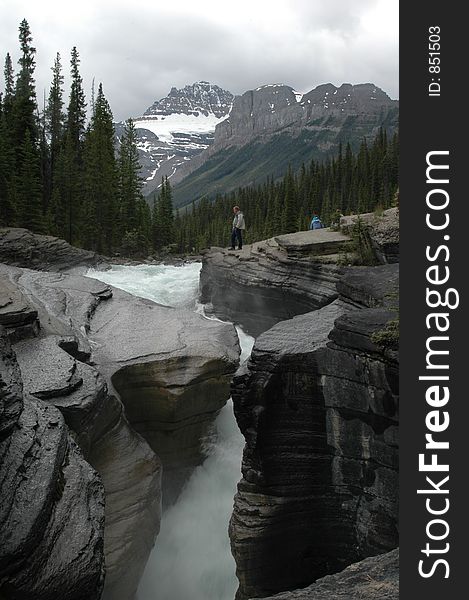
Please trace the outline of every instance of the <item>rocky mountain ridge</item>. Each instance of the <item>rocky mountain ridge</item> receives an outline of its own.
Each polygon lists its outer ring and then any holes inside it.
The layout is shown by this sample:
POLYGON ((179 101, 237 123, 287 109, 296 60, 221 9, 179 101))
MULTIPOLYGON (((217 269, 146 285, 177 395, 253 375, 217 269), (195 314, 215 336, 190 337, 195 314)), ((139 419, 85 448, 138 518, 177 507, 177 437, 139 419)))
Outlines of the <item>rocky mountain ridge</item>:
POLYGON ((392 99, 383 91, 372 83, 353 85, 345 83, 338 87, 331 84, 320 85, 304 95, 300 95, 291 87, 279 84, 263 86, 235 97, 230 115, 217 125, 213 144, 181 168, 175 174, 171 182, 176 185, 174 193, 176 205, 182 206, 203 195, 212 196, 216 193, 223 193, 241 186, 262 182, 269 176, 283 176, 289 165, 298 169, 304 161, 324 158, 337 150, 340 143, 345 144, 349 142, 355 150, 364 138, 371 140, 382 126, 391 133, 398 127, 398 101, 392 99))
MULTIPOLYGON (((266 84, 235 97, 232 93, 206 81, 199 81, 180 89, 172 88, 167 96, 156 101, 140 116, 135 119, 145 196, 158 188, 162 176, 169 176, 173 185, 180 184, 175 191, 175 203, 181 206, 204 194, 228 191, 232 188, 285 173, 288 163, 299 166, 301 162, 327 155, 336 148, 339 142, 357 144, 363 137, 372 138, 381 124, 390 130, 397 128, 398 101, 390 99, 386 93, 372 83, 354 85, 345 83, 338 87, 330 83, 320 85, 303 95, 285 84, 266 84)), ((123 133, 123 122, 115 124, 117 145, 123 133)))

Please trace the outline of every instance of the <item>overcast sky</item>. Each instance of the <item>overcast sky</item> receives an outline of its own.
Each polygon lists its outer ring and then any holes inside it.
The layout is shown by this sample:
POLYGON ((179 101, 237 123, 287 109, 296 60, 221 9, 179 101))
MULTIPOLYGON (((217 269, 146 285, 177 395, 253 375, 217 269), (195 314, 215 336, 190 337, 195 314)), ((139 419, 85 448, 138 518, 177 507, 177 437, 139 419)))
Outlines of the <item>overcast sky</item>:
POLYGON ((68 77, 70 48, 76 44, 81 58, 81 71, 88 98, 93 80, 102 83, 116 120, 139 115, 156 100, 166 95, 172 86, 181 87, 199 80, 206 80, 238 94, 266 83, 285 83, 303 93, 322 83, 356 83, 373 82, 394 98, 398 98, 398 0, 63 0, 0 0, 0 54, 2 63, 8 51, 16 64, 18 53, 18 26, 23 17, 29 21, 37 51, 36 77, 38 96, 42 101, 44 90, 48 91, 55 54, 59 51, 68 77))

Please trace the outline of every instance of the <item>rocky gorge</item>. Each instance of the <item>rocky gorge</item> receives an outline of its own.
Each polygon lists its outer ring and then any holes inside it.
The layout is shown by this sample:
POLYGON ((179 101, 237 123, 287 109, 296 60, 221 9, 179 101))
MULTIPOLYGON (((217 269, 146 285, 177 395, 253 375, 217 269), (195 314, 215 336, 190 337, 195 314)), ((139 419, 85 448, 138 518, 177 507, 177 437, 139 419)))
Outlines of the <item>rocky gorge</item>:
MULTIPOLYGON (((382 335, 396 320, 398 291, 398 217, 395 208, 379 218, 374 215, 361 216, 367 224, 369 244, 375 251, 376 266, 350 266, 354 246, 349 235, 354 219, 344 219, 343 231, 303 232, 279 237, 232 253, 214 248, 205 254, 201 279, 202 296, 216 314, 236 319, 259 335, 248 363, 235 374, 232 387, 235 415, 246 442, 242 464, 242 478, 239 484, 229 531, 239 580, 238 600, 269 596, 280 591, 306 587, 315 580, 365 558, 391 550, 398 545, 398 363, 397 341, 382 335)), ((314 597, 314 585, 309 592, 293 592, 279 598, 314 597)), ((397 599, 395 575, 390 574, 392 594, 397 599)), ((320 587, 329 591, 320 598, 346 597, 320 587)))
POLYGON ((169 308, 84 276, 84 269, 103 261, 97 256, 78 257, 74 249, 52 238, 36 240, 33 256, 20 244, 26 230, 0 230, 0 269, 0 308, 1 342, 0 429, 2 494, 0 576, 0 596, 26 598, 68 598, 132 599, 160 526, 162 495, 172 503, 191 472, 204 458, 203 442, 231 389, 236 420, 246 442, 229 530, 239 583, 237 600, 266 597, 291 598, 375 598, 398 599, 398 541, 397 502, 398 454, 398 351, 396 341, 383 334, 396 320, 398 297, 398 215, 395 209, 382 217, 366 216, 370 244, 379 265, 353 266, 353 222, 344 222, 342 231, 300 232, 256 243, 234 254, 214 247, 204 254, 200 281, 201 299, 214 315, 240 324, 257 337, 250 359, 237 370, 239 347, 233 325, 207 319, 183 308, 169 308))
MULTIPOLYGON (((42 271, 4 264, 0 265, 0 324, 2 328, 2 364, 1 399, 2 491, 0 589, 7 598, 106 598, 111 600, 132 599, 160 526, 162 494, 174 499, 191 470, 204 459, 201 442, 227 398, 230 375, 238 364, 239 346, 233 326, 210 320, 184 309, 172 309, 126 293, 76 272, 64 271, 65 263, 77 267, 79 251, 50 238, 34 239, 48 270, 42 271), (59 245, 64 252, 47 252, 59 245), (162 484, 162 464, 166 469, 162 484)), ((14 248, 10 261, 21 265, 26 252, 17 239, 27 234, 9 229, 1 232, 2 261, 8 260, 6 247, 14 248)))

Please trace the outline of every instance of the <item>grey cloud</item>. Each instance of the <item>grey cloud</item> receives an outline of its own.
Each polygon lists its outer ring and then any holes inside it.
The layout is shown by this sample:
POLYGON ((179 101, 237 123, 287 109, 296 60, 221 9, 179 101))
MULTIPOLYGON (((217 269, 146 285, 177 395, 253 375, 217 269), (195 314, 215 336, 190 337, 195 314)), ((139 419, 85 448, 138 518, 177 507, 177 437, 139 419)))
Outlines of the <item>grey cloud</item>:
MULTIPOLYGON (((120 4, 96 3, 92 18, 77 22, 63 21, 55 14, 48 28, 48 20, 38 14, 47 10, 47 0, 31 8, 32 15, 19 13, 13 1, 7 0, 4 4, 10 4, 0 16, 0 51, 3 56, 8 49, 17 56, 17 26, 24 15, 30 22, 38 52, 36 77, 40 91, 50 85, 50 68, 56 51, 60 50, 67 72, 70 47, 77 44, 81 57, 81 69, 88 96, 93 77, 102 82, 116 119, 139 115, 156 99, 166 95, 173 84, 176 88, 203 78, 238 94, 271 81, 286 83, 301 91, 306 91, 319 84, 330 81, 334 84, 373 81, 394 97, 398 96, 397 31, 385 40, 361 29, 361 15, 384 0, 294 0, 289 2, 290 11, 288 23, 275 22, 275 3, 271 3, 271 12, 251 18, 248 14, 226 12, 226 19, 214 19, 203 11, 186 15, 159 9, 157 3, 150 4, 136 0, 130 4, 120 4)), ((398 9, 397 0, 387 0, 395 5, 396 13, 398 9)))

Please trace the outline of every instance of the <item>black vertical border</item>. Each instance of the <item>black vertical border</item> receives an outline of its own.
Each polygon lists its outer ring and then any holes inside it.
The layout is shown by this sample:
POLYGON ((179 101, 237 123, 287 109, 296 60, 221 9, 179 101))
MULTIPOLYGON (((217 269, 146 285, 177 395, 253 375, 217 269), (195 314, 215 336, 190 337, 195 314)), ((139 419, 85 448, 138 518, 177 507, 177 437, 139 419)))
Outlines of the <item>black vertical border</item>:
MULTIPOLYGON (((400 592, 401 600, 450 600, 465 597, 467 593, 466 579, 469 568, 469 393, 467 380, 469 375, 469 323, 467 307, 469 268, 469 221, 468 217, 469 189, 465 176, 469 173, 468 131, 469 111, 469 93, 467 89, 468 25, 463 15, 464 3, 428 0, 422 3, 400 2, 400 214, 401 242, 400 280, 401 404, 400 433, 401 437, 400 592), (450 250, 450 280, 447 286, 456 288, 460 295, 460 306, 454 310, 449 310, 451 323, 449 331, 450 399, 447 408, 450 414, 450 427, 439 439, 449 439, 450 447, 440 458, 446 457, 450 466, 449 492, 450 508, 445 516, 451 529, 448 538, 440 543, 432 542, 435 548, 450 544, 449 553, 433 556, 447 559, 450 567, 449 579, 444 579, 445 569, 440 566, 432 577, 425 579, 418 574, 418 561, 425 557, 421 552, 427 541, 425 529, 431 517, 426 511, 424 497, 417 494, 417 490, 425 485, 425 476, 418 471, 418 454, 424 451, 426 427, 425 417, 429 408, 425 401, 425 392, 428 382, 419 382, 418 377, 425 372, 426 340, 429 335, 425 322, 426 313, 433 312, 426 305, 426 270, 429 265, 425 256, 426 246, 436 247, 446 242, 450 250), (426 153, 433 150, 449 150, 449 185, 443 187, 450 193, 450 224, 447 232, 430 231, 426 225, 426 195, 430 187, 426 182, 426 153), (436 75, 429 73, 429 27, 441 27, 441 73, 436 75), (441 79, 441 97, 430 97, 427 90, 432 77, 441 79), (443 241, 443 234, 448 234, 451 240, 443 241)), ((426 559, 427 569, 432 559, 426 559)))

